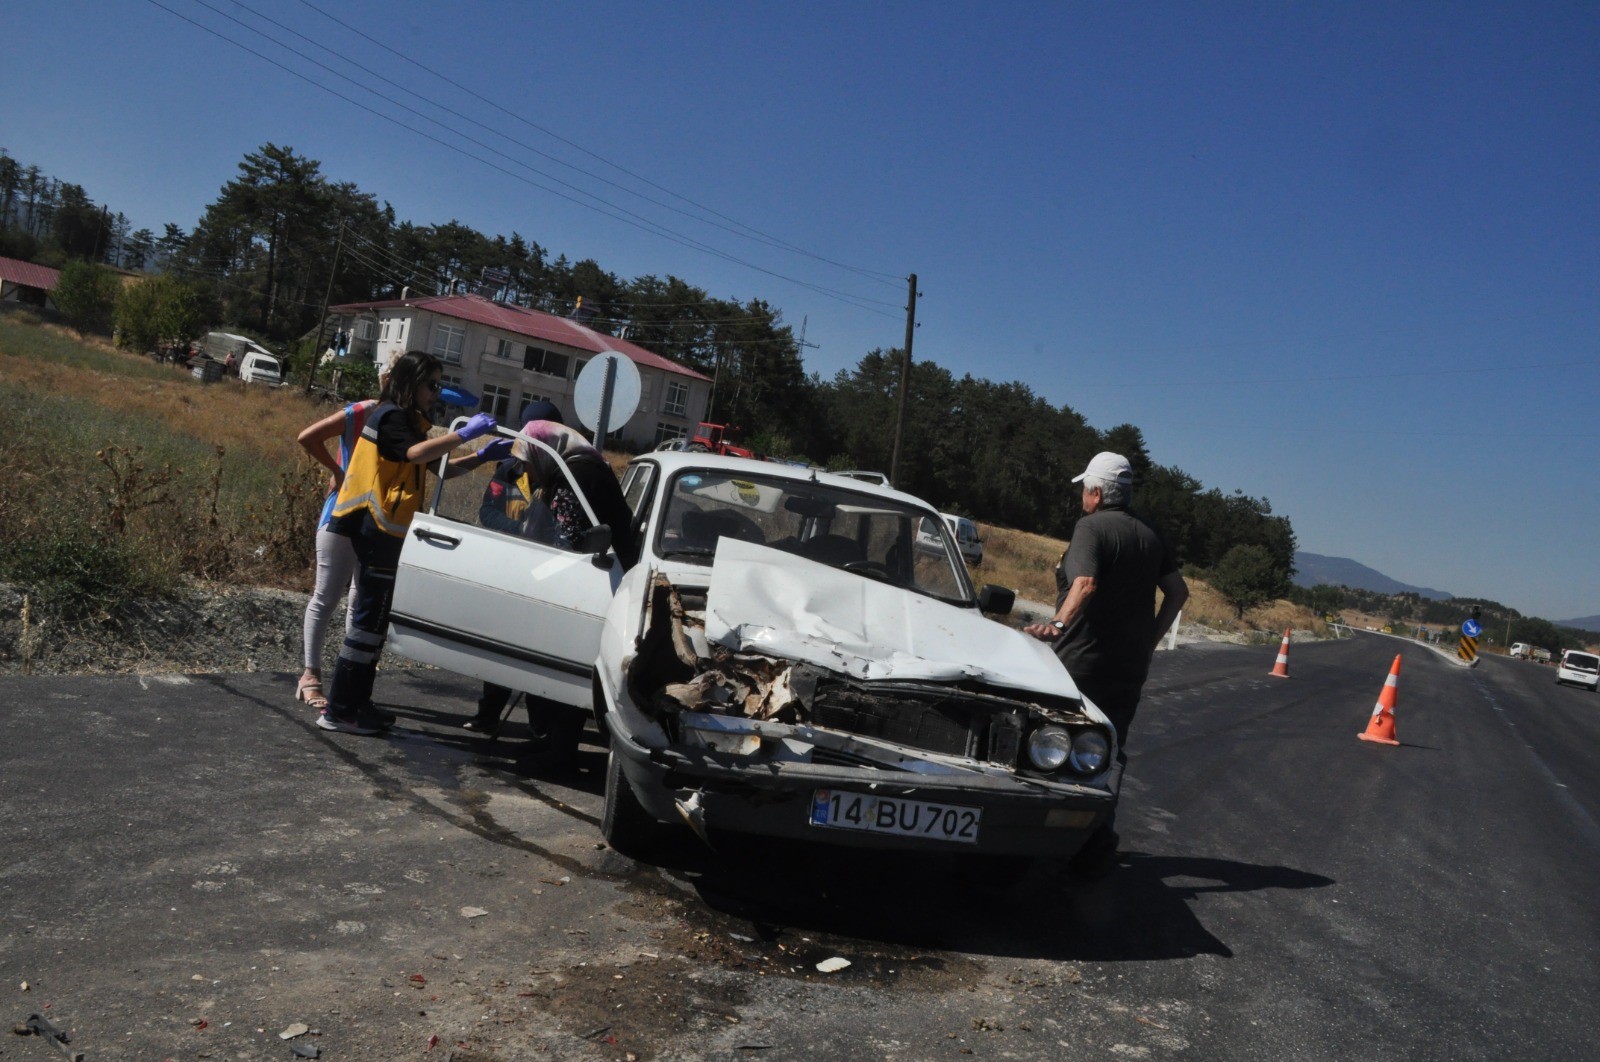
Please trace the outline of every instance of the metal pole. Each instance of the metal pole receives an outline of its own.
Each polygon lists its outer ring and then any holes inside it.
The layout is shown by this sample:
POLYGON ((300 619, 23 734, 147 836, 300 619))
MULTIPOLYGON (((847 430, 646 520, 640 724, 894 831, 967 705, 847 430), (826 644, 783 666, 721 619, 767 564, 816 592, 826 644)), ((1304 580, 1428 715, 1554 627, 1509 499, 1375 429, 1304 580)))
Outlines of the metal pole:
POLYGON ((341 218, 335 253, 327 286, 316 338, 311 354, 310 365, 303 393, 309 394, 312 388, 321 354, 321 344, 330 302, 332 288, 342 247, 342 239, 344 224, 341 218))
POLYGON ((617 358, 607 356, 605 360, 605 370, 600 400, 598 420, 593 441, 595 447, 603 452, 605 437, 608 431, 617 367, 617 358))
POLYGON ((915 308, 917 297, 917 277, 914 273, 909 276, 909 289, 905 338, 901 370, 899 405, 896 420, 889 476, 891 483, 899 484, 899 465, 902 448, 904 425, 908 408, 912 359, 912 350, 915 321, 915 308))

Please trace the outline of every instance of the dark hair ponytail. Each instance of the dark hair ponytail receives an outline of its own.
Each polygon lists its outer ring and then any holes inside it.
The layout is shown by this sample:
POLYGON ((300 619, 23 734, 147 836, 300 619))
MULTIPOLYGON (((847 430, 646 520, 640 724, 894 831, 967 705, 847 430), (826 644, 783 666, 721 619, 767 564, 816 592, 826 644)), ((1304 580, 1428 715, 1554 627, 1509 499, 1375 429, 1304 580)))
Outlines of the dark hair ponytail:
POLYGON ((407 352, 393 363, 385 379, 380 396, 380 401, 392 402, 403 409, 409 410, 415 394, 416 387, 442 368, 438 359, 430 353, 418 350, 407 352))

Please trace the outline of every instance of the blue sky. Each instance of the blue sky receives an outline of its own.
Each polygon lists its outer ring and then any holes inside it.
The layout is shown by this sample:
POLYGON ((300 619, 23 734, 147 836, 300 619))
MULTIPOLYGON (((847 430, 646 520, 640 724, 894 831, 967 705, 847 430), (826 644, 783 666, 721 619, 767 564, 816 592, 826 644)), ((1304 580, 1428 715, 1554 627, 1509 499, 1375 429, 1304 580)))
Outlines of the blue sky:
POLYGON ((1552 620, 1600 612, 1600 417, 1600 6, 1592 4, 559 4, 377 0, 60 0, 7 11, 0 49, 0 145, 159 232, 164 221, 191 227, 246 153, 269 141, 291 146, 421 224, 457 219, 491 234, 517 232, 570 259, 593 258, 620 276, 675 274, 722 297, 768 299, 807 335, 806 367, 827 376, 903 339, 904 275, 920 276, 916 356, 960 374, 1023 382, 1103 429, 1127 421, 1143 428, 1153 456, 1216 487, 1267 497, 1309 551, 1352 557, 1407 582, 1491 598, 1552 620), (733 263, 552 195, 533 167, 749 264, 733 263), (462 131, 517 159, 491 167, 323 91, 193 24, 209 27, 380 111, 481 156, 462 131), (440 113, 361 72, 358 63, 484 124, 442 132, 364 89, 440 113), (801 256, 663 209, 598 177, 696 214, 703 207, 811 254, 801 256), (275 34, 316 59, 308 64, 223 15, 275 34))

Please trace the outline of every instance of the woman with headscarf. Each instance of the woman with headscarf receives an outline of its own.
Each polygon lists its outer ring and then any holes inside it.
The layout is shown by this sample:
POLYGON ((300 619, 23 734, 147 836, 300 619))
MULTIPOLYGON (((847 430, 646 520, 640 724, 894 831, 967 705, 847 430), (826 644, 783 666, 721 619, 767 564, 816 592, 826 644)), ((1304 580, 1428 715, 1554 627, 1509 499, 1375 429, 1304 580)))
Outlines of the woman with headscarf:
MULTIPOLYGON (((569 481, 548 451, 519 438, 487 487, 479 522, 496 529, 514 530, 513 512, 524 522, 520 533, 572 549, 591 524, 569 481), (537 521, 545 524, 542 531, 531 530, 537 521)), ((625 570, 639 558, 630 513, 618 482, 604 456, 580 434, 564 425, 559 409, 542 399, 524 406, 521 434, 545 444, 557 453, 601 523, 611 526, 612 545, 625 570)), ((582 734, 583 712, 566 705, 527 694, 529 721, 536 753, 551 767, 570 763, 582 734)), ((485 681, 475 717, 463 723, 464 728, 495 736, 513 690, 485 681)))

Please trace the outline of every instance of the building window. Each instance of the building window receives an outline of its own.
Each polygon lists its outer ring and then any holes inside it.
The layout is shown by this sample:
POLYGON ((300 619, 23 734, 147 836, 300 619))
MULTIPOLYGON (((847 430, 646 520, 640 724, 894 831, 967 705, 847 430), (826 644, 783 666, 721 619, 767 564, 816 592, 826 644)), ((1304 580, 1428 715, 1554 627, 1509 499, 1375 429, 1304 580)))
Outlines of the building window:
POLYGON ((462 351, 464 347, 465 333, 464 328, 443 324, 436 324, 434 330, 431 352, 442 361, 451 364, 460 364, 462 359, 462 351))
POLYGON ((646 375, 641 377, 641 391, 638 412, 644 413, 651 411, 651 398, 653 390, 654 377, 646 375))
POLYGON ((383 341, 388 341, 390 337, 390 332, 391 322, 388 320, 383 320, 381 328, 381 337, 383 341))
POLYGON ((575 360, 572 375, 575 380, 582 372, 588 363, 589 359, 575 360))
POLYGON ((686 416, 689 388, 687 384, 677 381, 670 381, 667 385, 662 410, 666 414, 677 416, 686 416))
POLYGON ((565 378, 570 358, 566 355, 531 345, 526 348, 524 359, 524 370, 565 378))
POLYGON ((511 361, 517 360, 519 356, 518 351, 519 344, 507 339, 491 339, 487 353, 498 358, 511 361))
POLYGON ((687 434, 686 428, 680 425, 675 425, 664 422, 658 422, 655 433, 654 444, 658 446, 665 441, 685 438, 687 434))
POLYGON ((484 385, 484 394, 480 407, 482 411, 490 413, 499 421, 505 421, 509 414, 509 410, 511 393, 509 388, 490 385, 484 385))
MULTIPOLYGON (((369 318, 361 318, 356 321, 354 326, 355 338, 362 340, 370 340, 374 338, 375 328, 375 322, 369 318)), ((387 332, 387 322, 384 323, 385 337, 387 332)))

